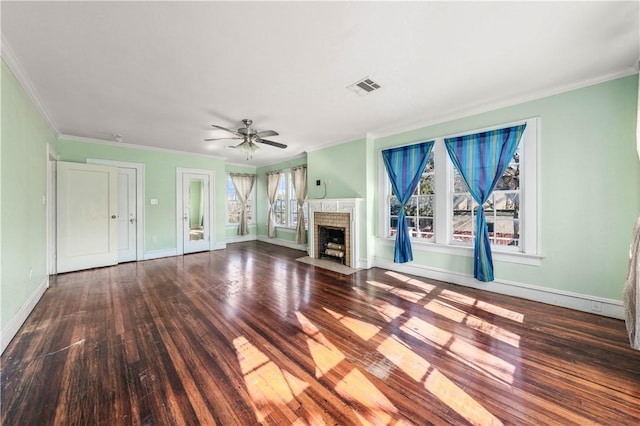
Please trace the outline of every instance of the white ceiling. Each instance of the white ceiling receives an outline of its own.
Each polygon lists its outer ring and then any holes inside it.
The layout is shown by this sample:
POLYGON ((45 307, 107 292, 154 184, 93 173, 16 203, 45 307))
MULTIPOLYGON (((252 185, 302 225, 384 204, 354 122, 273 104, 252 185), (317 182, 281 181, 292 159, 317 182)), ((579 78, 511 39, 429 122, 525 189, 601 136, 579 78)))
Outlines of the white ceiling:
POLYGON ((219 156, 240 164, 263 165, 296 157, 303 152, 364 137, 368 133, 380 136, 637 72, 639 55, 640 2, 317 2, 1 2, 2 55, 47 114, 56 131, 62 135, 113 141, 112 134, 122 134, 126 143, 219 156), (263 145, 249 162, 239 151, 226 147, 236 141, 203 142, 205 138, 223 136, 211 124, 237 128, 243 118, 253 119, 256 130, 274 129, 281 134, 270 139, 289 145, 285 150, 263 145), (361 97, 345 88, 367 75, 383 86, 380 90, 361 97))

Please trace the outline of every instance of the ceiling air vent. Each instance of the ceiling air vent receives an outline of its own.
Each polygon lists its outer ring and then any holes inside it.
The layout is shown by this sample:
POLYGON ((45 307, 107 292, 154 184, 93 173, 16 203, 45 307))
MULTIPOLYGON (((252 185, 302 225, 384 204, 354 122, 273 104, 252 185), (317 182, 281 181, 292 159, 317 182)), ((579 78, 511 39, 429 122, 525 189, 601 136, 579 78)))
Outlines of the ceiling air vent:
POLYGON ((379 89, 381 88, 380 84, 379 84, 374 81, 369 77, 366 77, 347 87, 348 89, 353 91, 361 95, 363 95, 379 89))

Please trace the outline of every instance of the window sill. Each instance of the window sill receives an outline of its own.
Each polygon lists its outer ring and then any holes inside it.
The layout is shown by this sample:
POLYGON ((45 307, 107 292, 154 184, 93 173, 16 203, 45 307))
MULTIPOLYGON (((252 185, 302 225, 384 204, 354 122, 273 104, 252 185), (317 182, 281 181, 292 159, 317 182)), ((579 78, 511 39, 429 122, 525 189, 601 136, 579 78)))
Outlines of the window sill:
MULTIPOLYGON (((429 252, 453 255, 469 257, 473 257, 474 250, 472 246, 450 245, 438 244, 431 242, 421 242, 412 240, 412 247, 414 251, 429 252)), ((544 256, 519 252, 500 251, 492 248, 492 257, 494 261, 521 264, 533 266, 540 266, 544 256)), ((394 246, 395 242, 395 237, 389 237, 383 238, 378 236, 377 241, 387 246, 394 246)))

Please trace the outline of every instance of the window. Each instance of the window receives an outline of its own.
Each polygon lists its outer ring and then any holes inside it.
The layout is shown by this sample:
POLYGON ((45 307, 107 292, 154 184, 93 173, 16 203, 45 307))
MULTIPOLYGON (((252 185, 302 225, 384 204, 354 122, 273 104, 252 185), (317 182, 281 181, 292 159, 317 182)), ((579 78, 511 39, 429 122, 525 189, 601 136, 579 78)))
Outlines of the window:
MULTIPOLYGON (((451 161, 444 145, 445 136, 436 139, 419 185, 406 207, 407 220, 414 249, 466 255, 472 252, 475 233, 475 217, 478 207, 451 161)), ((537 138, 538 118, 524 120, 527 126, 519 145, 506 171, 499 181, 489 200, 483 207, 487 222, 494 257, 499 260, 536 264, 539 260, 537 221, 537 138), (523 255, 530 255, 531 261, 524 259, 523 255)), ((390 239, 395 237, 399 204, 393 192, 384 166, 380 160, 379 172, 381 188, 387 191, 381 198, 380 210, 386 213, 380 218, 379 236, 390 239)), ((501 128, 524 123, 520 121, 466 132, 468 134, 501 128)))
MULTIPOLYGON (((426 166, 419 183, 414 193, 405 207, 405 212, 411 237, 427 240, 432 240, 434 235, 434 219, 435 187, 434 182, 435 174, 434 151, 431 150, 426 166)), ((391 190, 388 203, 390 221, 389 226, 390 232, 390 236, 395 236, 397 228, 398 216, 400 205, 395 193, 391 190)))
MULTIPOLYGON (((240 220, 241 204, 238 198, 235 187, 231 178, 230 174, 227 174, 227 224, 239 224, 240 220)), ((254 223, 254 219, 253 215, 254 210, 256 185, 254 185, 247 201, 246 214, 248 223, 254 223)))
MULTIPOLYGON (((511 246, 516 248, 520 246, 519 223, 520 191, 520 154, 521 148, 519 145, 507 169, 499 181, 489 199, 483 206, 488 229, 491 246, 511 246)), ((452 228, 452 239, 453 243, 473 244, 476 233, 476 213, 478 208, 461 176, 453 167, 453 177, 450 188, 452 228)))
MULTIPOLYGON (((281 172, 276 195, 276 199, 274 209, 276 226, 294 228, 297 226, 298 214, 298 207, 295 190, 292 181, 291 170, 288 169, 281 172)), ((308 207, 306 202, 303 207, 305 219, 305 229, 308 225, 308 207)))

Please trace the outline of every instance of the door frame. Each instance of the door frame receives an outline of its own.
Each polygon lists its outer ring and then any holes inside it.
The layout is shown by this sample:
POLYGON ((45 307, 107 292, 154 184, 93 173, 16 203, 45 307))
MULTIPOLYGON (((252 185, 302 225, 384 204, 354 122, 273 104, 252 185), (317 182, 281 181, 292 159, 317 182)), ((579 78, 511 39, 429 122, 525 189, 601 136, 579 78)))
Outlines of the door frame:
POLYGON ((145 201, 144 186, 145 164, 143 163, 129 162, 124 161, 90 158, 86 159, 87 164, 107 165, 111 166, 135 169, 136 171, 136 261, 140 261, 144 260, 144 242, 145 218, 144 213, 145 201))
POLYGON ((209 188, 208 195, 209 199, 208 208, 209 212, 208 216, 209 224, 209 250, 213 250, 215 246, 215 233, 214 210, 214 171, 207 169, 199 169, 176 167, 176 241, 177 255, 184 255, 184 231, 183 214, 184 210, 183 201, 183 178, 184 174, 194 174, 207 175, 209 180, 209 188))
MULTIPOLYGON (((47 264, 47 271, 49 276, 57 274, 57 163, 58 157, 54 149, 48 144, 46 145, 47 165, 47 194, 46 198, 47 210, 47 245, 48 249, 47 264)), ((46 286, 49 287, 49 281, 46 286)))

